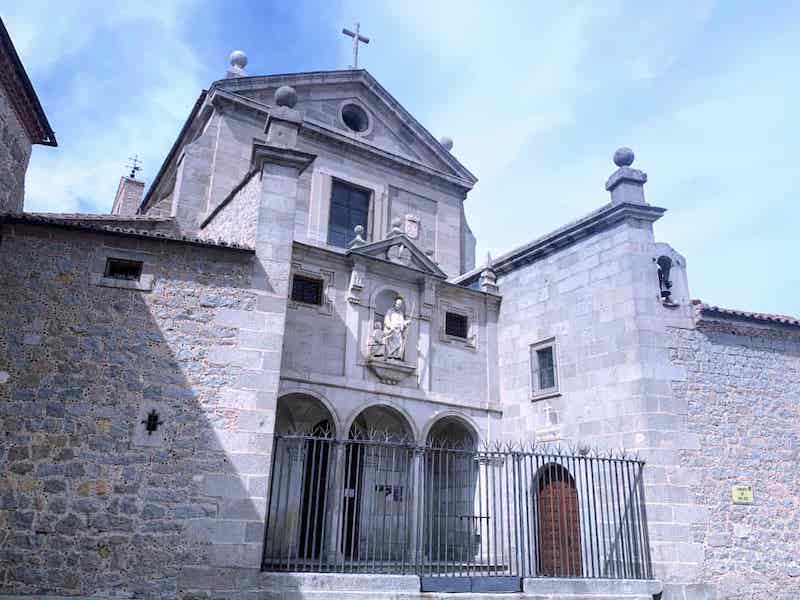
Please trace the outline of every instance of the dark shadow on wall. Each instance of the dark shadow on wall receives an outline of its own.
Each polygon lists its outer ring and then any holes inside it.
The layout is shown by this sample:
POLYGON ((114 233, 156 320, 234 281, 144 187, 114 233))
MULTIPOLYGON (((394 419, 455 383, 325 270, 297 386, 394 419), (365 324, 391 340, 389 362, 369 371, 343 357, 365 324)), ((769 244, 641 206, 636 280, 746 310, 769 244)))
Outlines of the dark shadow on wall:
POLYGON ((183 569, 194 566, 226 564, 233 559, 257 568, 263 531, 268 457, 247 449, 268 446, 273 423, 263 419, 243 434, 240 420, 251 417, 228 392, 240 376, 239 369, 211 363, 212 348, 236 345, 238 330, 216 324, 220 309, 254 310, 256 297, 249 290, 253 255, 165 242, 150 242, 36 228, 5 230, 0 255, 0 579, 0 593, 88 595, 99 592, 121 592, 149 598, 185 597, 178 580, 183 569), (101 287, 90 283, 93 255, 104 244, 153 253, 156 286, 149 292, 101 287), (159 429, 148 434, 142 421, 152 409, 158 413, 159 429))

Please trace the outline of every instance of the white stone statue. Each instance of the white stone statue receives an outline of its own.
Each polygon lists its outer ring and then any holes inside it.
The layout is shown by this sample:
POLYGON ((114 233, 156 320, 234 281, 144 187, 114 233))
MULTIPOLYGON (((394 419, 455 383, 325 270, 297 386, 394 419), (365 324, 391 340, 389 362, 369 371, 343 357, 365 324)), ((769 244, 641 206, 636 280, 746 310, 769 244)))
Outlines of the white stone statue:
POLYGON ((402 298, 398 297, 395 301, 393 306, 387 312, 384 318, 383 329, 383 340, 385 348, 385 358, 403 361, 404 359, 408 327, 412 319, 406 319, 402 298))
POLYGON ((384 357, 386 348, 382 326, 379 322, 375 322, 373 331, 370 334, 368 341, 368 356, 371 358, 375 358, 384 357))

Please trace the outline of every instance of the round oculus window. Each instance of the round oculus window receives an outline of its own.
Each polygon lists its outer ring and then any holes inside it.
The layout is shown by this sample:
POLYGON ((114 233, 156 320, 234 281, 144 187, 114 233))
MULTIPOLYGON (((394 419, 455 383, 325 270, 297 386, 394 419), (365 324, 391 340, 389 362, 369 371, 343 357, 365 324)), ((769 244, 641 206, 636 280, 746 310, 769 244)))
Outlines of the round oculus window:
POLYGON ((364 133, 369 127, 369 118, 365 110, 360 106, 354 103, 350 103, 343 106, 341 110, 341 118, 345 125, 351 130, 358 133, 364 133))

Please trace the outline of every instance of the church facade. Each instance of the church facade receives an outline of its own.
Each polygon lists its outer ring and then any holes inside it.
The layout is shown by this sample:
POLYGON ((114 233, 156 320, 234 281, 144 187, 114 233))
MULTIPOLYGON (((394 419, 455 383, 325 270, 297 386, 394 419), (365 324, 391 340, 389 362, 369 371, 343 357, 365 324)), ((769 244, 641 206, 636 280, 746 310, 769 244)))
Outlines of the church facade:
POLYGON ((365 70, 246 77, 244 56, 235 54, 227 76, 202 92, 145 197, 137 180, 123 177, 111 215, 3 214, 0 250, 0 411, 4 425, 0 487, 0 592, 15 597, 104 595, 138 598, 420 598, 469 591, 488 597, 740 598, 790 598, 800 593, 798 454, 800 321, 788 317, 731 311, 691 300, 685 257, 654 236, 653 225, 666 212, 644 200, 645 173, 633 167, 633 151, 619 149, 606 188, 609 200, 586 216, 479 266, 463 203, 477 179, 452 153, 452 141, 435 139, 365 70))

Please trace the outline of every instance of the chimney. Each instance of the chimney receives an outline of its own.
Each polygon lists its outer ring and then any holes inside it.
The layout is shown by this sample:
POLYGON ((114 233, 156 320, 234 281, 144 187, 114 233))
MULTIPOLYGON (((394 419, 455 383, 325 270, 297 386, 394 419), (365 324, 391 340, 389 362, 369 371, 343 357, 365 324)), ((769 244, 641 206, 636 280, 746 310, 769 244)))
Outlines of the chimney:
POLYGON ((126 216, 131 216, 136 214, 142 201, 145 183, 128 176, 121 177, 111 212, 115 215, 126 216))
POLYGON ((611 196, 611 203, 615 205, 624 203, 647 204, 644 198, 644 185, 647 181, 647 174, 639 170, 631 168, 634 160, 634 153, 630 148, 622 147, 615 152, 613 160, 618 169, 609 177, 605 187, 611 196))

